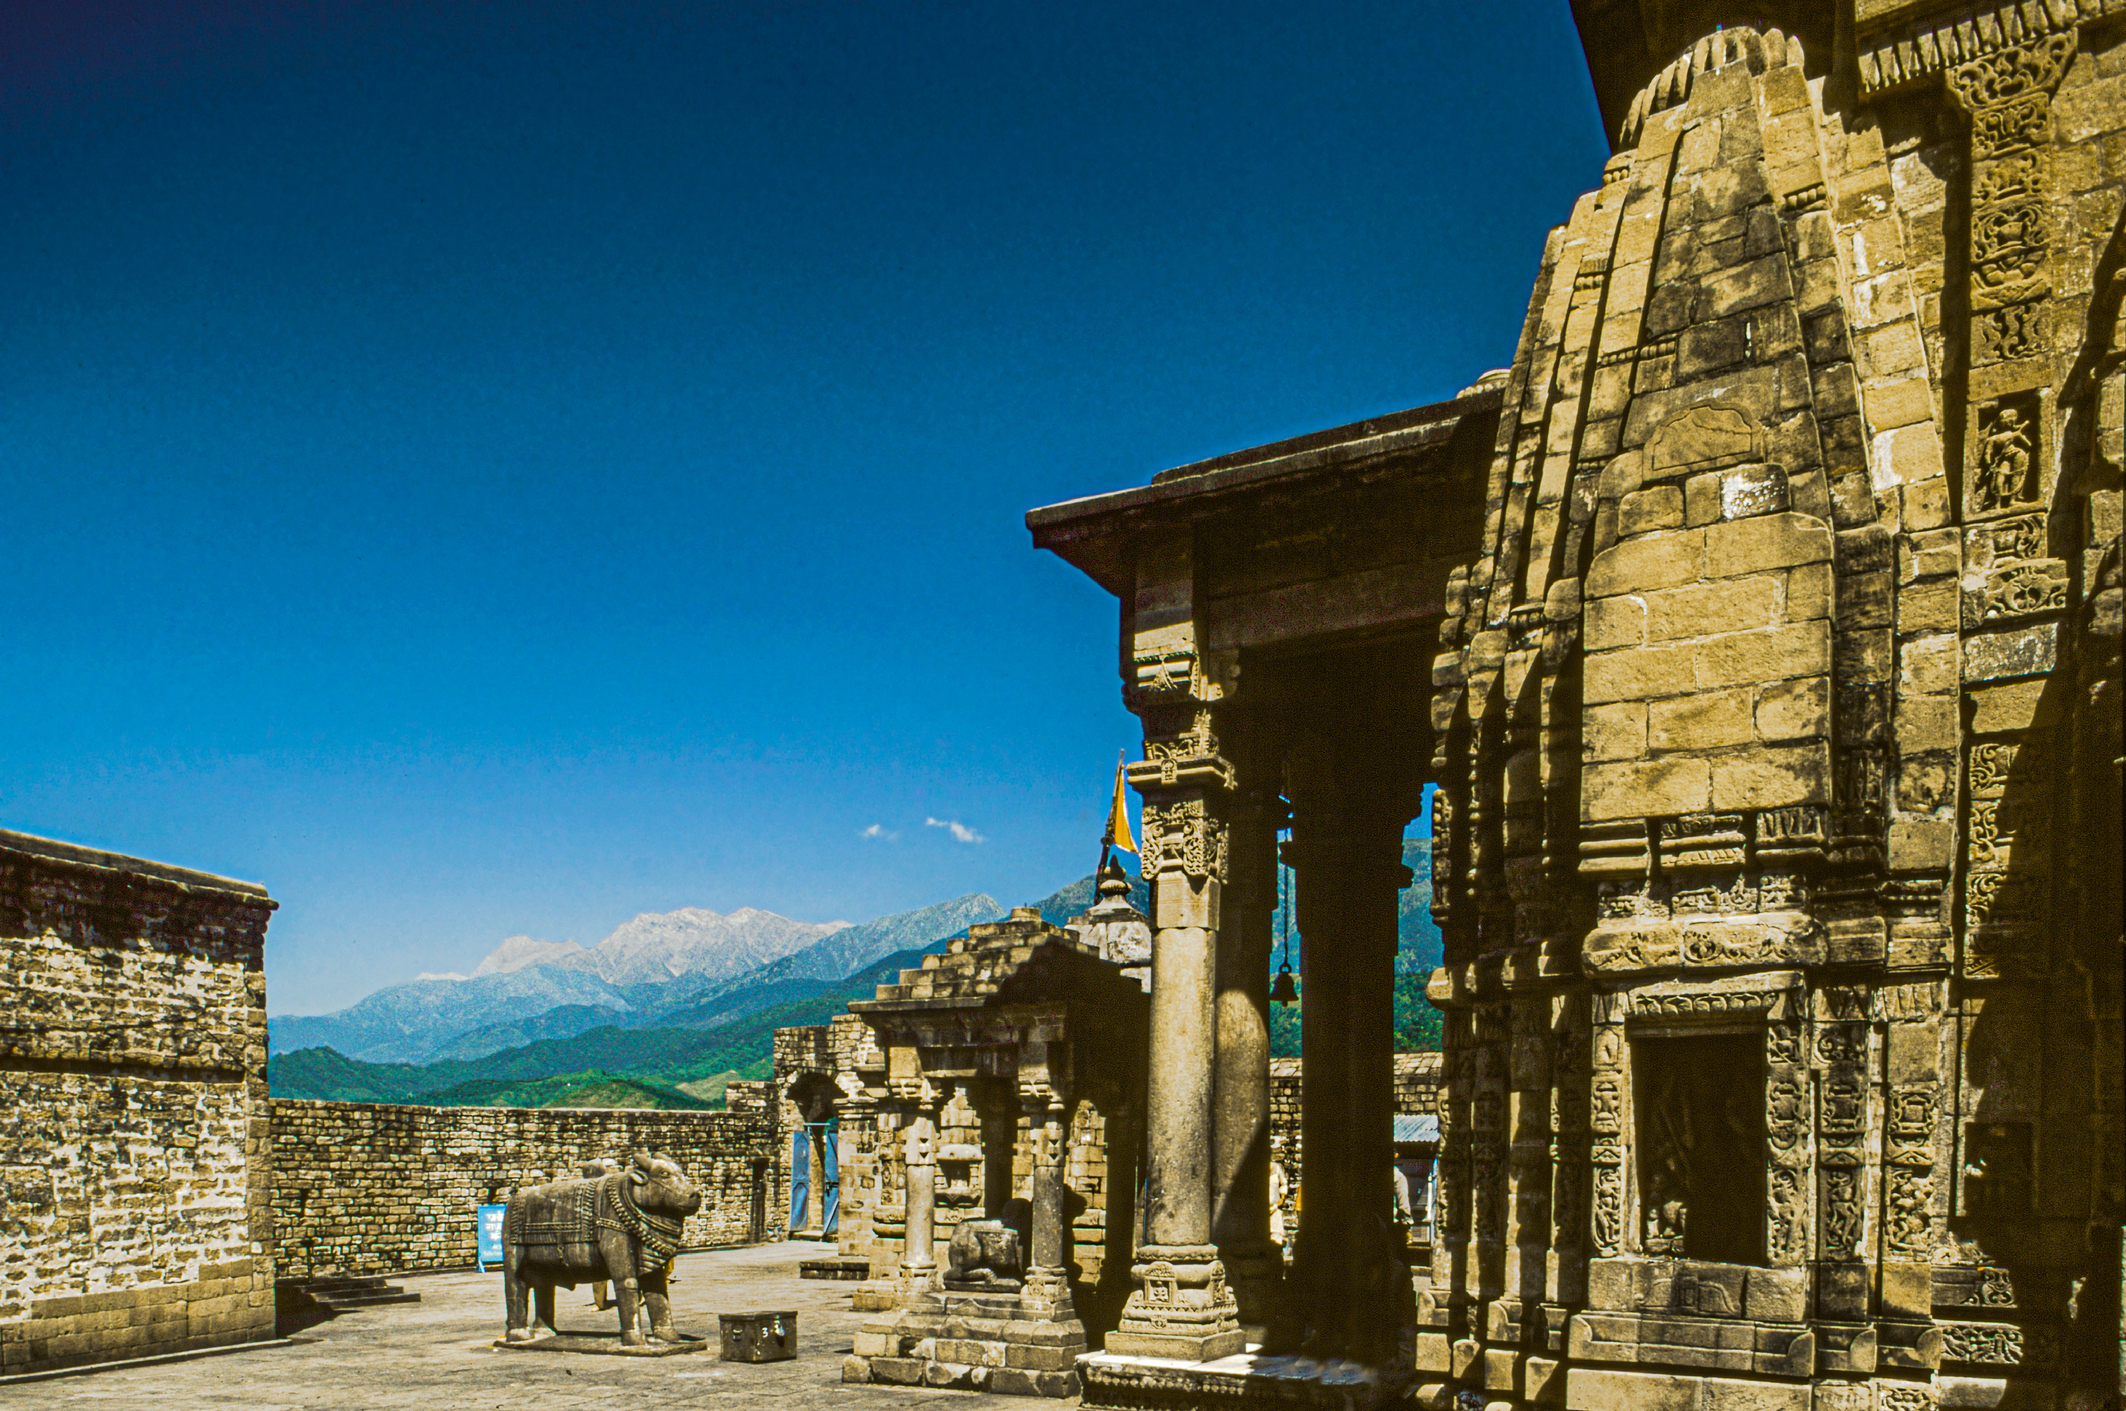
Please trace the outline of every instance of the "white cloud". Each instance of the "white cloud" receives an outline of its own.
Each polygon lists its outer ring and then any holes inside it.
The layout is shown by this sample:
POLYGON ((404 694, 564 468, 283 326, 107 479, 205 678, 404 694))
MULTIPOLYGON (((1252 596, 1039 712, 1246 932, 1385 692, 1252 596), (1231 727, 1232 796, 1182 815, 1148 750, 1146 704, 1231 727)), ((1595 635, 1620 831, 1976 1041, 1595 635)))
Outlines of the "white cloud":
POLYGON ((860 838, 877 840, 892 841, 898 838, 899 833, 885 830, 881 824, 875 822, 859 832, 860 838))
POLYGON ((978 844, 986 841, 982 835, 957 820, 944 820, 933 817, 926 817, 924 826, 948 829, 955 840, 965 844, 978 844))
POLYGON ((466 979, 465 975, 454 972, 424 972, 416 975, 416 981, 462 981, 466 979))

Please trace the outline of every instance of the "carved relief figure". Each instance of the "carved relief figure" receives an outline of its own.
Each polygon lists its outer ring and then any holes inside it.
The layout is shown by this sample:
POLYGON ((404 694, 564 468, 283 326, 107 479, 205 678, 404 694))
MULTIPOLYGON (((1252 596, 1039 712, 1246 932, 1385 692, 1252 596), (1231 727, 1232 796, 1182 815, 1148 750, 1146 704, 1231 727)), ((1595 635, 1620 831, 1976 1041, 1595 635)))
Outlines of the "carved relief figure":
POLYGON ((1991 417, 1981 423, 1975 490, 1980 508, 1990 510, 2027 502, 2035 495, 2032 488, 2035 453, 2031 432, 2022 412, 2010 404, 1996 408, 1991 417))

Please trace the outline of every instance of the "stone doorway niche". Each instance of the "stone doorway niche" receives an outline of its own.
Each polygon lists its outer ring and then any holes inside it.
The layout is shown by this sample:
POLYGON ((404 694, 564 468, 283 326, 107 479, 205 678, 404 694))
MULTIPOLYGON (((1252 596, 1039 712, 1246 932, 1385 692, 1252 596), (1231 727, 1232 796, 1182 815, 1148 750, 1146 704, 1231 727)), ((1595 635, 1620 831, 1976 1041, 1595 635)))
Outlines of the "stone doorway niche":
POLYGON ((1763 1037, 1753 1032, 1646 1038, 1633 1040, 1640 1232, 1646 1254, 1730 1264, 1762 1265, 1765 1261, 1765 1146, 1763 1037))

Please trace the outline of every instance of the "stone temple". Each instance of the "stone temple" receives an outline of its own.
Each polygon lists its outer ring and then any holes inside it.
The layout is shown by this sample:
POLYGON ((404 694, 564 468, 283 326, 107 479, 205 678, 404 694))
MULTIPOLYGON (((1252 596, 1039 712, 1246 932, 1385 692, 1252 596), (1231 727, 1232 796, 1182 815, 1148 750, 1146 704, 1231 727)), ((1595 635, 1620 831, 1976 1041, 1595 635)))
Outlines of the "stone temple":
POLYGON ((2112 1405, 2121 1392, 2120 486, 2126 434, 2126 3, 2060 0, 2004 5, 1576 0, 1613 155, 1548 239, 1513 362, 1449 401, 1163 472, 1145 486, 1032 511, 1032 536, 1118 597, 1123 691, 1146 733, 1138 788, 1154 899, 1141 1236, 1117 1333, 1080 1360, 1086 1405, 1385 1404, 1886 1411, 2112 1405), (1429 785, 1444 965, 1430 987, 1446 1017, 1436 1235, 1430 1266, 1411 1269, 1390 1237, 1391 982, 1402 835, 1429 785), (1273 872, 1284 827, 1304 934, 1303 1211, 1289 1268, 1267 1239, 1265 987, 1273 872))
POLYGON ((266 1090, 262 941, 275 902, 257 885, 0 832, 0 1377, 268 1339, 281 1284, 469 1264, 476 1206, 613 1151, 675 1152, 708 1195, 692 1239, 738 1245, 781 1235, 797 1147, 825 1180, 829 1120, 838 1121, 842 1256, 864 1324, 844 1378, 1069 1396, 1088 1406, 1631 1411, 2090 1411, 2122 1397, 2122 1147, 2121 484, 2126 462, 2126 1, 1574 0, 1612 155, 1547 240, 1513 361, 1445 401, 1159 473, 1143 486, 1033 510, 1032 537, 1117 597, 1123 695, 1140 719, 1146 917, 1116 877, 1064 928, 1026 910, 973 932, 826 1026, 777 1034, 775 1084, 733 1084, 727 1113, 559 1113, 271 1100, 266 1090), (1444 1053, 1394 1055, 1392 989, 1404 831, 1429 800, 1444 1053), (1306 1001, 1298 1076, 1269 1060, 1271 926, 1280 862, 1295 870, 1306 1001), (1430 1172, 1416 1239, 1387 1178, 1398 1161, 1430 1172))

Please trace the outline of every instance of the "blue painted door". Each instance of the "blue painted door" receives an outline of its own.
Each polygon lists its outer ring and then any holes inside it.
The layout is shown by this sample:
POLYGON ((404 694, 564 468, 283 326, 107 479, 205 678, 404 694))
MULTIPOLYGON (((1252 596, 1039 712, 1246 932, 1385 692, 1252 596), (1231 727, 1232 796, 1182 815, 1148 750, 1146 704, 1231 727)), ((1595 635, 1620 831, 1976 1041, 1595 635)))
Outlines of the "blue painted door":
POLYGON ((803 1228, 808 1207, 809 1175, 809 1143, 807 1127, 799 1126, 793 1131, 791 1153, 791 1205, 788 1229, 793 1232, 803 1228))
POLYGON ((824 1155, 824 1235, 834 1237, 838 1232, 839 1198, 838 1163, 838 1123, 829 1122, 825 1128, 823 1145, 824 1155))

